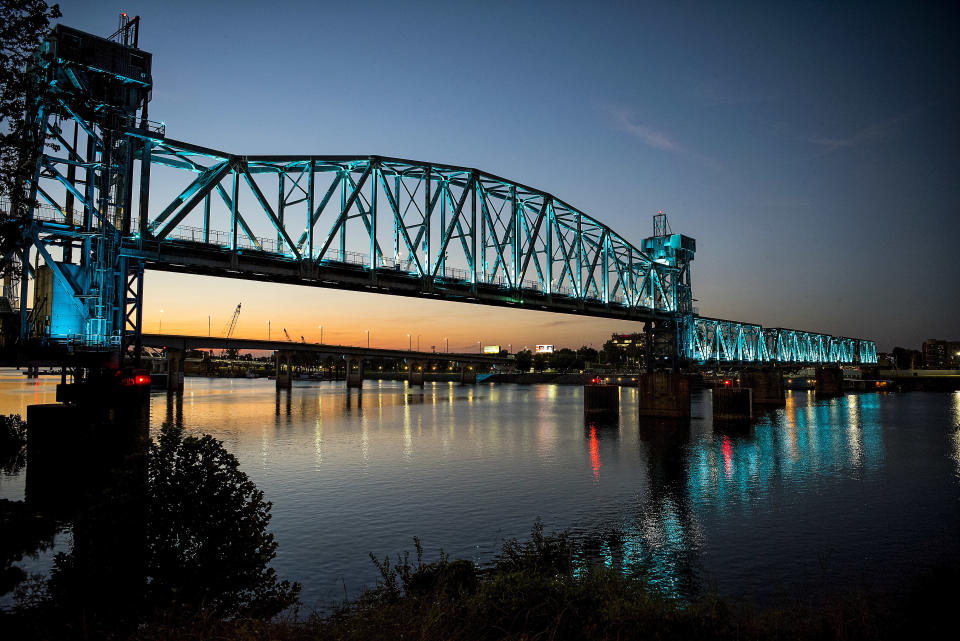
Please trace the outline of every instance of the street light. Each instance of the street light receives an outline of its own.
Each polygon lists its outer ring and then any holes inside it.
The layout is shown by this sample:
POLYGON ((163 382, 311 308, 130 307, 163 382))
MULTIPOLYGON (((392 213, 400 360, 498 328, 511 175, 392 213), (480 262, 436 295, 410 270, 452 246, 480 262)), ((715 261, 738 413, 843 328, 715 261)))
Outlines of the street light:
POLYGON ((370 330, 368 329, 366 330, 367 338, 367 347, 369 350, 370 346, 370 330))
POLYGON ((320 333, 320 344, 323 344, 323 324, 319 325, 320 333))
POLYGON ((478 337, 478 348, 480 353, 482 353, 482 342, 478 337))
POLYGON ((420 340, 421 336, 422 335, 418 334, 418 353, 420 350, 420 340))
POLYGON ((164 313, 164 309, 160 309, 159 311, 160 315, 159 320, 159 324, 158 333, 162 333, 162 314, 164 313))
POLYGON ((407 333, 408 339, 408 351, 412 351, 412 337, 410 333, 407 333))
POLYGON ((271 338, 271 321, 269 320, 267 320, 268 328, 268 342, 271 338))
POLYGON ((449 338, 446 338, 445 336, 446 352, 447 353, 449 353, 449 338))

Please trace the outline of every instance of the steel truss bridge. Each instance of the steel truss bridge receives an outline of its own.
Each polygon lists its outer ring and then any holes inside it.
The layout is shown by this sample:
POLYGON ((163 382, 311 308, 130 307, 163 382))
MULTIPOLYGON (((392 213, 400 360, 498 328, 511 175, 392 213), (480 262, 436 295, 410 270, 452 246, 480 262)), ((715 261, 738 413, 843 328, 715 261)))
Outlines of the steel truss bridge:
POLYGON ((19 288, 22 329, 135 357, 141 344, 143 271, 150 269, 476 303, 645 322, 672 337, 674 357, 698 364, 790 365, 875 363, 876 355, 873 341, 699 317, 692 308, 691 265, 696 247, 692 238, 671 233, 663 216, 655 217, 654 234, 637 246, 595 218, 547 192, 473 168, 377 156, 244 156, 167 138, 164 125, 148 120, 151 55, 137 48, 128 28, 109 41, 59 25, 38 54, 36 72, 45 90, 34 106, 33 119, 44 140, 30 195, 43 206, 31 208, 18 257, 25 273, 19 288), (27 319, 27 277, 37 280, 33 318, 27 319), (38 252, 45 267, 34 274, 30 250, 38 252))

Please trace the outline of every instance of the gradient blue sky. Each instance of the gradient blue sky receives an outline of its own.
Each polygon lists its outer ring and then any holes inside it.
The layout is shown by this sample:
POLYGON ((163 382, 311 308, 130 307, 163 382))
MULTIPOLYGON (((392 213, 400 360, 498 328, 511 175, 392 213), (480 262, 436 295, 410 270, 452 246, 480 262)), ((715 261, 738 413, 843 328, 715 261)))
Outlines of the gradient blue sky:
MULTIPOLYGON (((173 2, 91 2, 61 1, 63 23, 104 36, 114 31, 119 11, 142 16, 141 47, 154 55, 151 118, 165 121, 171 137, 235 153, 380 154, 477 167, 553 193, 606 223, 637 245, 651 231, 651 216, 662 207, 675 230, 698 239, 693 275, 694 294, 701 314, 876 339, 881 350, 934 337, 960 339, 960 197, 955 156, 960 148, 960 12, 956 3, 681 3, 173 2)), ((163 320, 164 331, 206 332, 208 314, 219 332, 238 301, 244 302, 238 335, 266 335, 266 321, 314 341, 323 323, 326 342, 361 343, 369 327, 378 346, 406 346, 408 333, 420 334, 423 348, 450 337, 451 350, 484 344, 600 344, 613 331, 637 329, 629 324, 356 294, 151 273, 147 282, 146 330, 163 320)))

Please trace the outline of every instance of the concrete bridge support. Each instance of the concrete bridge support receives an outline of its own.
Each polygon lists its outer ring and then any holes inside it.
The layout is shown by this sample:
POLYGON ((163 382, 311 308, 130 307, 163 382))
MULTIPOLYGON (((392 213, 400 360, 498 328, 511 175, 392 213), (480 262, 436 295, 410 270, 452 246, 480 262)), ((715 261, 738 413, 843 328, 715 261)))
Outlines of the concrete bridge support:
POLYGON ((421 361, 409 361, 408 384, 410 386, 424 386, 424 375, 426 368, 426 363, 421 361))
POLYGON ((778 369, 755 371, 741 373, 741 387, 752 389, 752 403, 756 405, 785 405, 786 399, 782 372, 778 369))
POLYGON ((474 365, 462 365, 460 370, 461 376, 461 385, 476 384, 477 382, 477 373, 474 365))
POLYGON ((293 353, 285 350, 277 350, 275 353, 276 379, 276 389, 292 389, 292 363, 293 353))
POLYGON ((843 393, 843 375, 841 367, 819 367, 816 369, 815 390, 818 395, 839 395, 843 393))
POLYGON ((647 416, 673 418, 690 418, 690 387, 688 378, 682 375, 666 372, 655 372, 640 375, 638 379, 638 396, 639 416, 647 416))
POLYGON ((362 358, 351 357, 347 359, 347 366, 346 379, 348 388, 356 388, 361 389, 363 385, 364 371, 364 364, 362 358))
POLYGON ((583 387, 584 410, 584 420, 597 419, 615 419, 619 417, 619 397, 620 389, 619 385, 590 384, 583 387))
POLYGON ((712 389, 712 398, 713 418, 714 422, 739 422, 750 421, 753 417, 753 390, 745 387, 737 388, 721 387, 712 389))
POLYGON ((182 394, 184 389, 184 374, 183 369, 184 365, 185 355, 183 351, 176 349, 169 348, 166 350, 167 372, 167 391, 182 394))

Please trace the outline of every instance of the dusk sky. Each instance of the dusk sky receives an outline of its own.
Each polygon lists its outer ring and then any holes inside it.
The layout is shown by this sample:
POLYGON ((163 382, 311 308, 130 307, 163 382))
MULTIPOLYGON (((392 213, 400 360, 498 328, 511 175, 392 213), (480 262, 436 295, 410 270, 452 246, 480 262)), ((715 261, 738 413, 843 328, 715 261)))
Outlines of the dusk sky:
MULTIPOLYGON (((884 352, 896 345, 916 347, 926 338, 960 339, 960 193, 955 155, 960 149, 960 12, 957 3, 590 3, 246 2, 64 2, 62 23, 107 37, 115 28, 120 11, 142 16, 140 47, 152 53, 154 88, 149 117, 166 122, 169 137, 238 154, 376 154, 475 167, 550 192, 610 226, 635 245, 651 233, 651 218, 660 208, 667 212, 673 230, 697 238, 692 287, 701 315, 875 339, 884 352)), ((363 344, 369 328, 375 347, 406 347, 410 332, 425 350, 449 337, 451 351, 476 349, 477 341, 519 348, 540 343, 600 346, 613 331, 640 331, 639 324, 310 288, 150 273, 146 284, 145 331, 188 333, 221 332, 238 301, 244 303, 236 336, 260 337, 285 327, 296 339, 319 340, 319 324, 328 343, 363 344)))

